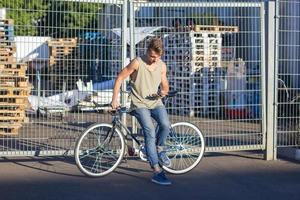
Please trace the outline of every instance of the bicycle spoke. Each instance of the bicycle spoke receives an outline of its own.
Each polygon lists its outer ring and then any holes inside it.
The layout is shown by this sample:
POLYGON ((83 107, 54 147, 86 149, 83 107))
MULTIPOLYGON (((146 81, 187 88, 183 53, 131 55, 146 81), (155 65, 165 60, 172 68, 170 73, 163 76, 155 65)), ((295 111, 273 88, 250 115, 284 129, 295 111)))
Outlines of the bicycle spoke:
POLYGON ((190 165, 183 165, 186 163, 187 164, 187 159, 186 161, 185 157, 182 156, 182 169, 186 168, 185 167, 185 166, 189 166, 190 165))
POLYGON ((109 155, 109 156, 115 160, 117 160, 117 159, 114 154, 105 152, 103 154, 109 155))
POLYGON ((105 124, 96 124, 95 126, 88 129, 81 137, 79 141, 76 145, 76 149, 75 154, 76 162, 81 171, 87 175, 92 176, 103 176, 113 171, 118 165, 121 160, 121 157, 124 151, 124 144, 121 133, 117 129, 112 136, 111 132, 112 126, 105 124), (109 133, 109 135, 106 134, 109 133))
POLYGON ((86 150, 84 150, 89 152, 85 155, 81 155, 80 159, 81 158, 84 158, 88 156, 92 155, 92 153, 96 153, 96 148, 92 149, 90 149, 94 151, 90 152, 90 150, 86 150))
POLYGON ((184 143, 188 143, 189 141, 190 144, 194 144, 195 141, 195 143, 200 139, 196 136, 190 136, 189 138, 184 141, 184 143), (191 140, 190 141, 190 139, 191 139, 191 140))
POLYGON ((195 160, 190 154, 186 154, 187 156, 187 160, 191 161, 190 164, 193 164, 195 160))
POLYGON ((95 168, 95 165, 98 169, 98 163, 100 162, 97 162, 101 159, 97 156, 95 161, 92 167, 92 171, 96 172, 99 170, 95 170, 94 166, 95 168))
POLYGON ((185 122, 180 122, 172 126, 173 134, 171 135, 177 137, 168 137, 166 142, 167 146, 167 154, 171 161, 171 168, 165 167, 164 168, 166 171, 177 174, 184 173, 194 168, 200 161, 203 155, 204 147, 204 142, 201 136, 201 132, 193 125, 189 123, 185 122))

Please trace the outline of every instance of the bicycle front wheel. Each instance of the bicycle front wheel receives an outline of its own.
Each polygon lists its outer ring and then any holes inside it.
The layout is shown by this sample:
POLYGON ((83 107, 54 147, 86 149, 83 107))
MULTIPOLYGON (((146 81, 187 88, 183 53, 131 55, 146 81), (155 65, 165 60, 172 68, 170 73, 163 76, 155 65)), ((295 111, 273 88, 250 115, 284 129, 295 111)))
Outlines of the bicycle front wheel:
POLYGON ((113 129, 111 124, 94 124, 88 128, 80 137, 77 142, 75 148, 75 160, 77 165, 81 172, 88 176, 97 177, 105 176, 110 173, 118 166, 122 159, 125 151, 125 144, 123 136, 121 132, 117 129, 113 129))
POLYGON ((182 174, 187 172, 191 170, 198 165, 201 160, 203 156, 205 147, 205 143, 204 138, 200 130, 194 125, 190 123, 186 122, 180 122, 178 123, 172 124, 171 132, 167 138, 166 143, 166 148, 167 154, 171 162, 171 166, 168 167, 164 166, 163 167, 167 172, 175 174, 182 174))

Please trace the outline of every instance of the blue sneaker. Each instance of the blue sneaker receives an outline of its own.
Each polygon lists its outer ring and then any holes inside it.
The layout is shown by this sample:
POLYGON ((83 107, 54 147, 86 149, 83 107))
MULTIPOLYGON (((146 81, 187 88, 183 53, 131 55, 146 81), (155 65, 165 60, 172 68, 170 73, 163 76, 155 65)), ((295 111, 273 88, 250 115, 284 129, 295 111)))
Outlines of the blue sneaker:
POLYGON ((171 185, 171 181, 170 180, 169 181, 162 170, 160 173, 155 173, 152 178, 151 181, 157 184, 162 185, 171 185))
POLYGON ((159 164, 163 166, 170 167, 171 165, 171 161, 167 155, 165 151, 160 151, 162 152, 158 153, 159 160, 159 164))

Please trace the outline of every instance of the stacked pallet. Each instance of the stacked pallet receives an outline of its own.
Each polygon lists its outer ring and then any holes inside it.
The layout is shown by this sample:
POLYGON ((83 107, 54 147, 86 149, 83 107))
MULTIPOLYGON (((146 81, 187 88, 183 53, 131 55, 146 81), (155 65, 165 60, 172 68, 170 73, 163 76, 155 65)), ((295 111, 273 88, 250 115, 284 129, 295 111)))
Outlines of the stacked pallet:
POLYGON ((26 75, 27 65, 23 63, 17 63, 14 55, 16 51, 16 47, 13 40, 13 20, 0 20, 0 135, 12 135, 17 134, 19 129, 22 125, 23 122, 27 120, 25 113, 25 109, 28 105, 28 97, 30 93, 31 88, 28 82, 28 78, 26 75))
POLYGON ((78 57, 77 38, 59 38, 57 39, 52 39, 48 41, 49 53, 49 64, 50 84, 54 90, 61 90, 65 89, 67 90, 71 90, 76 88, 76 83, 81 77, 83 73, 83 67, 79 67, 78 57))
POLYGON ((206 25, 196 25, 195 28, 195 32, 210 32, 219 33, 217 32, 221 33, 232 32, 230 33, 234 32, 238 32, 239 30, 237 26, 222 26, 206 25))
POLYGON ((206 67, 213 68, 221 67, 221 55, 222 41, 222 37, 221 33, 211 33, 205 32, 201 33, 195 32, 190 32, 191 44, 192 50, 192 54, 191 65, 192 71, 198 71, 202 68, 206 67))
POLYGON ((222 77, 224 77, 225 70, 225 66, 222 65, 222 34, 236 32, 238 31, 238 27, 216 26, 210 26, 196 25, 195 31, 183 27, 180 31, 174 31, 169 33, 168 37, 164 40, 166 49, 164 59, 168 61, 169 73, 173 78, 170 78, 170 86, 176 90, 180 91, 182 95, 176 101, 176 97, 172 102, 172 106, 180 109, 175 109, 180 114, 193 116, 194 115, 216 116, 220 112, 219 108, 221 103, 222 77))

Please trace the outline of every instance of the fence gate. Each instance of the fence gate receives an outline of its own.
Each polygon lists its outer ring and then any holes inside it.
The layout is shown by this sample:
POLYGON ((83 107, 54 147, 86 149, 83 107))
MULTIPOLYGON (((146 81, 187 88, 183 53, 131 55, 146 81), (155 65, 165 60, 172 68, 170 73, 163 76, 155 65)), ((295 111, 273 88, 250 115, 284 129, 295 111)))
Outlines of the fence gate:
POLYGON ((300 1, 286 1, 280 0, 276 1, 277 5, 276 7, 278 19, 277 34, 278 35, 276 45, 277 52, 276 61, 276 81, 278 86, 277 93, 277 125, 276 129, 277 139, 277 147, 293 147, 300 146, 300 124, 299 120, 300 114, 300 45, 300 16, 299 12, 300 6, 300 1))
POLYGON ((264 42, 264 3, 245 2, 171 2, 144 2, 132 1, 130 7, 130 13, 131 57, 144 55, 149 40, 153 37, 162 37, 165 47, 165 53, 162 59, 166 62, 168 69, 168 76, 171 89, 176 90, 180 93, 167 107, 172 121, 186 120, 195 124, 204 132, 206 139, 207 151, 223 151, 265 149, 265 93, 263 89, 265 85, 264 42))
POLYGON ((127 9, 123 9, 126 2, 119 0, 87 0, 47 1, 41 0, 31 1, 1 0, 0 5, 0 52, 1 56, 0 67, 0 156, 63 155, 74 149, 74 143, 79 133, 91 123, 98 121, 108 121, 110 116, 87 112, 93 108, 92 100, 101 103, 109 103, 111 99, 111 89, 112 80, 124 64, 124 41, 121 30, 122 26, 126 25, 126 18, 121 16, 126 15, 127 9))
POLYGON ((266 116, 265 109, 265 89, 264 33, 264 4, 249 2, 214 2, 174 3, 160 2, 144 3, 136 1, 130 1, 129 11, 130 33, 128 38, 121 37, 127 29, 127 1, 115 0, 92 0, 42 1, 35 3, 26 1, 18 5, 15 0, 5 0, 0 2, 0 10, 0 33, 1 41, 0 80, 0 156, 60 155, 71 152, 78 134, 90 124, 97 121, 108 122, 111 118, 106 114, 97 114, 88 111, 93 109, 92 101, 109 104, 112 95, 111 86, 116 75, 125 63, 127 55, 125 45, 131 46, 130 57, 144 54, 148 40, 154 36, 161 37, 165 44, 165 54, 163 58, 168 66, 168 75, 171 88, 178 91, 179 95, 167 106, 172 121, 187 120, 197 125, 204 133, 206 137, 207 151, 223 151, 265 149, 266 116))

